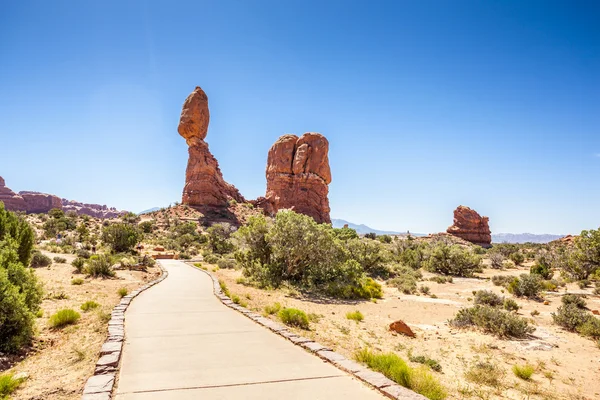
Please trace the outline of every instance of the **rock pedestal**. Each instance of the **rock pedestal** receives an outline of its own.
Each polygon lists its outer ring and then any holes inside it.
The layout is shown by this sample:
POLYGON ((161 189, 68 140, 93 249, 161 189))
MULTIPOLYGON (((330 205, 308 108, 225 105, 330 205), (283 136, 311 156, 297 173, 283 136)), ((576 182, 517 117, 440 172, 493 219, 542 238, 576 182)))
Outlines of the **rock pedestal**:
POLYGON ((491 247, 491 232, 489 226, 489 218, 480 216, 476 211, 461 205, 454 212, 454 224, 447 229, 447 233, 454 235, 474 244, 484 247, 491 247))

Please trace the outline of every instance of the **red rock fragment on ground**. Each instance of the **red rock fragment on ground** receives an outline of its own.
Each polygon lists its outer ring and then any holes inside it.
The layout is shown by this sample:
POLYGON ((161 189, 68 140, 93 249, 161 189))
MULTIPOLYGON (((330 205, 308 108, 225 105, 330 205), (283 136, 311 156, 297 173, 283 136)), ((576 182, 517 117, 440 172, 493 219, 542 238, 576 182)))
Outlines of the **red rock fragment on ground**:
POLYGON ((390 330, 398 333, 403 334, 412 338, 416 337, 415 333, 412 330, 408 325, 401 320, 396 321, 389 325, 390 330))

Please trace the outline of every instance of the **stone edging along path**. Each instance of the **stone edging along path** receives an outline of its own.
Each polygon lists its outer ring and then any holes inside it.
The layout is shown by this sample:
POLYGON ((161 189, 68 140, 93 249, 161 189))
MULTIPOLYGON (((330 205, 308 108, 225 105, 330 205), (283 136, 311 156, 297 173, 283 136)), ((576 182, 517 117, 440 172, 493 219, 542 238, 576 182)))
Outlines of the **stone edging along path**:
POLYGON ((386 396, 392 399, 413 400, 427 400, 426 397, 416 393, 411 390, 399 385, 382 374, 371 370, 318 343, 306 338, 297 335, 289 330, 285 327, 271 320, 234 303, 229 297, 225 295, 221 289, 218 279, 210 272, 190 265, 190 267, 196 269, 209 275, 213 282, 214 295, 225 305, 241 313, 255 322, 265 327, 310 352, 376 389, 386 396))
POLYGON ((109 400, 111 399, 122 350, 125 333, 124 332, 124 324, 125 318, 124 314, 130 303, 137 295, 164 280, 169 274, 158 261, 156 265, 161 269, 161 276, 137 289, 131 293, 123 297, 118 305, 113 308, 108 326, 108 336, 100 351, 100 357, 96 364, 94 375, 89 378, 86 383, 83 391, 82 400, 109 400))

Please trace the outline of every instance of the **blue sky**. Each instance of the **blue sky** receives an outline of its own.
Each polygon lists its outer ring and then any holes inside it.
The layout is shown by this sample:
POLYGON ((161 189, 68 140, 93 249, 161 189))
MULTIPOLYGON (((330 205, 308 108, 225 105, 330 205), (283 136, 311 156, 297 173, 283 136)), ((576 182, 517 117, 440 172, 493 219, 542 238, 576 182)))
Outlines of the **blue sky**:
POLYGON ((38 190, 86 202, 94 202, 136 211, 180 200, 188 148, 176 131, 182 103, 195 86, 200 85, 210 97, 211 121, 207 141, 226 179, 250 199, 265 193, 265 166, 268 149, 282 133, 322 132, 329 140, 333 181, 330 187, 331 216, 384 229, 438 232, 452 223, 452 209, 463 203, 490 217, 492 232, 575 233, 600 226, 600 3, 593 1, 307 1, 214 1, 25 1, 0 3, 0 174, 14 190, 38 190))

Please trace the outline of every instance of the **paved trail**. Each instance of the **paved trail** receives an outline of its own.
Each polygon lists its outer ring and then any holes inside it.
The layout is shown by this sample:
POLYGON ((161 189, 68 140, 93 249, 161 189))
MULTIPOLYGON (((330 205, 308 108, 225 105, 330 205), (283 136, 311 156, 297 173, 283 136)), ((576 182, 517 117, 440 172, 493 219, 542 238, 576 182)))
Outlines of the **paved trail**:
POLYGON ((204 273, 179 261, 166 260, 161 263, 169 272, 167 279, 136 297, 126 312, 125 331, 126 335, 116 396, 116 400, 154 400, 158 399, 189 400, 239 399, 336 400, 381 400, 385 397, 344 372, 329 364, 222 304, 214 295, 212 279, 204 273))

